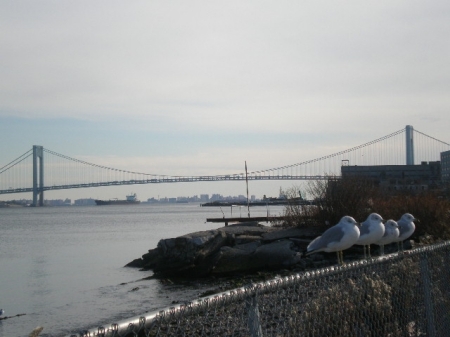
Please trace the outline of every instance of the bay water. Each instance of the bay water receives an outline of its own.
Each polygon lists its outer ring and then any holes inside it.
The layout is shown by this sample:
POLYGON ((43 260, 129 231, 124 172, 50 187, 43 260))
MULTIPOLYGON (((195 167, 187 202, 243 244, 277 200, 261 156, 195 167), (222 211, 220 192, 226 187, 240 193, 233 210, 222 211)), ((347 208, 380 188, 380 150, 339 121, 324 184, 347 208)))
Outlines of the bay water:
MULTIPOLYGON (((44 328, 40 336, 63 336, 100 326, 109 327, 112 323, 151 311, 161 309, 181 301, 195 300, 208 286, 201 283, 177 284, 155 279, 143 279, 152 275, 152 271, 140 271, 135 268, 125 268, 124 265, 156 247, 159 240, 175 237, 194 232, 218 228, 224 225, 219 223, 206 223, 206 219, 235 216, 247 217, 247 208, 201 207, 197 203, 181 204, 150 204, 110 206, 11 208, 0 208, 0 309, 4 309, 8 319, 0 320, 0 337, 16 337, 27 336, 37 325, 44 328)), ((264 207, 250 207, 251 216, 280 215, 283 209, 281 205, 268 208, 264 207)))

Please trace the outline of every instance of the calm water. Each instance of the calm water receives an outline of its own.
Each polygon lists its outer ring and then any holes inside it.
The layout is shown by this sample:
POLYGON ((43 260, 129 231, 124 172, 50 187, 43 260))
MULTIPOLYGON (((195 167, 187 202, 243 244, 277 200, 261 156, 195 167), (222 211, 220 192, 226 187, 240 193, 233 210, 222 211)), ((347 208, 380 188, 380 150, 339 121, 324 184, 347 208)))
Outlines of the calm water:
MULTIPOLYGON (((191 300, 206 289, 200 285, 196 286, 167 285, 157 280, 140 280, 145 277, 152 275, 151 271, 143 272, 133 268, 122 268, 126 263, 143 255, 149 249, 155 248, 160 239, 175 237, 192 232, 217 228, 222 224, 204 223, 207 217, 222 217, 221 209, 214 207, 201 207, 197 204, 141 205, 132 206, 15 208, 0 208, 0 308, 6 310, 6 316, 26 315, 0 321, 0 337, 27 336, 37 326, 44 326, 41 336, 62 336, 103 325, 107 326, 116 321, 168 306, 174 301, 191 300)), ((264 216, 267 212, 265 207, 252 207, 251 216, 264 216)), ((233 216, 246 216, 247 210, 233 208, 233 216)), ((270 214, 275 215, 282 213, 282 207, 271 207, 270 214)), ((225 215, 230 216, 231 208, 223 209, 225 215)))

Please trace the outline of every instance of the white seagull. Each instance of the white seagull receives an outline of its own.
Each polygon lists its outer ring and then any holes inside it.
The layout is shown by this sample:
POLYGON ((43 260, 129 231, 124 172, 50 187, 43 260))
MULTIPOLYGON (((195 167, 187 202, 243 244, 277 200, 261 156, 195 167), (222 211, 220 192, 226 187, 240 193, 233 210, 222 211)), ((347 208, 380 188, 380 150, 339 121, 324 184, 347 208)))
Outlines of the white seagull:
POLYGON ((6 312, 2 309, 0 309, 0 316, 4 314, 6 312))
POLYGON ((397 222, 391 219, 384 224, 385 228, 385 232, 382 238, 375 243, 376 244, 380 246, 380 255, 384 255, 384 245, 394 242, 398 241, 399 234, 399 230, 397 222))
POLYGON ((399 236, 397 240, 398 244, 398 250, 404 251, 403 250, 403 241, 410 237, 414 232, 415 230, 415 226, 414 221, 419 221, 413 215, 409 213, 405 213, 401 218, 401 219, 397 221, 399 228, 399 236))
POLYGON ((322 251, 327 252, 336 252, 339 265, 340 264, 344 264, 342 251, 352 246, 357 242, 360 235, 358 224, 354 218, 350 216, 343 216, 338 224, 328 229, 320 236, 314 239, 308 246, 306 255, 322 251))
POLYGON ((366 251, 366 245, 367 247, 367 253, 369 258, 371 257, 370 250, 370 245, 375 243, 382 238, 385 232, 385 228, 383 223, 384 219, 380 215, 376 213, 371 213, 367 218, 361 225, 360 230, 360 236, 356 244, 359 245, 363 245, 364 253, 364 258, 367 258, 366 251))

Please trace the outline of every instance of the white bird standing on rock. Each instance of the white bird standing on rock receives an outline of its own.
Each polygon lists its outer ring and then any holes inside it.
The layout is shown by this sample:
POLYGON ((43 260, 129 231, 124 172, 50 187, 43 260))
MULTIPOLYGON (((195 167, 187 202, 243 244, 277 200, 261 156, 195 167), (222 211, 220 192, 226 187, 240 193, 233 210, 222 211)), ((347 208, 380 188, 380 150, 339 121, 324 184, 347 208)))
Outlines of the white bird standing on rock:
POLYGON ((405 213, 401 218, 401 219, 397 221, 397 223, 399 227, 399 236, 397 240, 398 246, 398 251, 403 251, 403 241, 410 237, 414 232, 415 230, 415 226, 414 221, 420 221, 411 214, 409 213, 405 213))
POLYGON ((364 258, 371 257, 370 250, 370 245, 375 243, 384 236, 385 228, 383 223, 384 219, 380 215, 376 213, 371 213, 367 218, 361 225, 360 230, 360 236, 356 244, 359 245, 363 245, 364 253, 364 258), (368 257, 366 254, 366 245, 367 247, 367 251, 368 257))
POLYGON ((385 232, 382 238, 376 242, 374 243, 380 246, 380 255, 384 255, 384 245, 389 244, 398 240, 399 235, 399 231, 397 222, 391 219, 384 224, 385 228, 385 232))
POLYGON ((343 216, 338 224, 326 230, 323 234, 312 241, 308 246, 306 255, 318 252, 336 252, 339 265, 340 264, 344 264, 342 251, 351 247, 357 242, 360 236, 360 231, 358 227, 358 224, 354 218, 350 216, 343 216))

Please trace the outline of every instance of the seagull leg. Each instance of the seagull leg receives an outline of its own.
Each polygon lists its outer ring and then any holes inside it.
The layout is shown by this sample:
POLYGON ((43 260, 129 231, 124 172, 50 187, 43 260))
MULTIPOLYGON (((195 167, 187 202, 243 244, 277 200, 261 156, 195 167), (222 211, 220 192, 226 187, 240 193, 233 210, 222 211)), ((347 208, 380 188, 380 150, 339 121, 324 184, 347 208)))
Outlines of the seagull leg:
POLYGON ((340 251, 338 252, 340 261, 340 265, 344 265, 345 263, 343 257, 343 251, 340 251))
POLYGON ((364 257, 364 259, 367 259, 366 250, 366 245, 363 245, 364 257))
POLYGON ((341 265, 340 256, 340 252, 338 251, 336 251, 337 257, 337 261, 339 265, 341 265))
POLYGON ((401 253, 403 253, 404 248, 403 247, 403 241, 398 241, 397 244, 398 248, 398 252, 401 253))
POLYGON ((367 246, 368 254, 368 258, 371 258, 370 248, 370 244, 368 245, 367 246))
POLYGON ((384 255, 384 245, 380 245, 380 256, 384 255))

